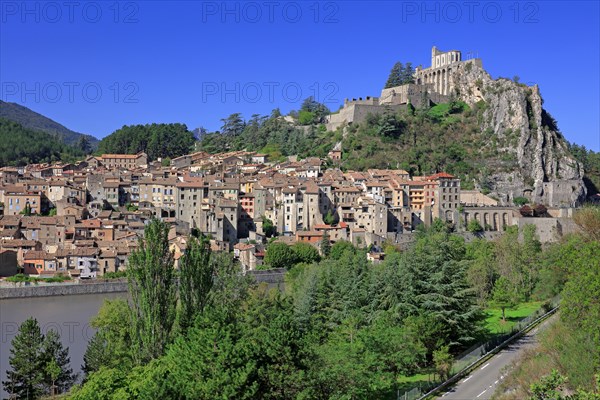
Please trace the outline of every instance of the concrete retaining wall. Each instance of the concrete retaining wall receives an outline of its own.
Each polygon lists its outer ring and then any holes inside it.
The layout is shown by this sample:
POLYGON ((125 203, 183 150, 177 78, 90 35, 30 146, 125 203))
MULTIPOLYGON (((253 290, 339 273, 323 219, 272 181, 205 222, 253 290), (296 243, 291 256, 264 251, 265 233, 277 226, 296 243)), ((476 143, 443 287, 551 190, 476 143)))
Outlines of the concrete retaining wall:
POLYGON ((279 268, 281 269, 259 270, 248 271, 248 273, 254 277, 258 283, 267 283, 270 288, 276 288, 284 292, 285 284, 285 278, 286 268, 279 268))
MULTIPOLYGON (((35 297, 54 296, 89 294, 95 294, 119 292, 128 292, 128 283, 124 281, 115 281, 73 284, 73 283, 51 285, 47 284, 7 287, 0 287, 0 299, 35 297)), ((272 287, 276 287, 283 291, 285 271, 285 269, 275 269, 263 271, 249 271, 259 283, 263 282, 268 284, 272 287)))
POLYGON ((94 294, 120 292, 128 292, 128 282, 115 281, 117 282, 105 282, 78 284, 54 285, 37 285, 33 284, 28 286, 19 286, 8 288, 6 287, 0 288, 0 299, 19 298, 33 297, 56 296, 86 294, 94 294))

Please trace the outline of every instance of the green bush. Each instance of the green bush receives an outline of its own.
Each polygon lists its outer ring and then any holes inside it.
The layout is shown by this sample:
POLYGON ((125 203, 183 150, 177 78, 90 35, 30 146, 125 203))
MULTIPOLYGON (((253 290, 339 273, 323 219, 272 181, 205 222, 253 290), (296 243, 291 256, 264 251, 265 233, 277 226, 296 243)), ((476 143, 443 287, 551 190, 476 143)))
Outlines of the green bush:
POLYGON ((529 203, 529 201, 527 198, 520 196, 513 198, 513 203, 518 206, 522 206, 529 203))
POLYGON ((300 262, 309 264, 311 263, 320 261, 320 256, 318 250, 313 246, 307 243, 300 242, 293 245, 292 248, 296 256, 296 263, 300 262))
POLYGON ((483 231, 483 228, 477 219, 471 219, 468 224, 467 226, 467 230, 472 233, 478 233, 483 231))
POLYGON ((285 243, 276 242, 269 245, 267 249, 264 261, 268 265, 272 268, 285 268, 289 269, 293 267, 298 261, 297 256, 293 249, 285 243))
POLYGON ((115 272, 109 272, 105 273, 102 277, 104 279, 114 279, 125 278, 127 275, 126 271, 117 271, 115 272))
POLYGON ((298 115, 298 121, 300 125, 309 125, 313 123, 315 119, 315 116, 313 112, 305 111, 300 111, 298 115))

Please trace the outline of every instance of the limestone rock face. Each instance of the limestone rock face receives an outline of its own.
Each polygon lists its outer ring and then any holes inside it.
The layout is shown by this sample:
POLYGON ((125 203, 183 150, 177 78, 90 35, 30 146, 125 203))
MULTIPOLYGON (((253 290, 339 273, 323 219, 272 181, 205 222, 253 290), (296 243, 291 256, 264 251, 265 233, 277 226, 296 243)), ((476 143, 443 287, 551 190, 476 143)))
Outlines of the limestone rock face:
POLYGON ((504 171, 500 168, 491 168, 489 178, 493 184, 493 191, 504 204, 509 204, 514 197, 521 196, 529 197, 531 201, 542 203, 552 206, 573 206, 578 204, 585 198, 586 189, 582 179, 584 174, 582 165, 570 155, 566 141, 559 132, 555 121, 542 107, 543 102, 538 85, 528 86, 502 78, 495 80, 482 68, 480 63, 475 60, 457 65, 450 78, 450 91, 475 109, 482 108, 482 131, 497 135, 504 145, 498 148, 499 155, 514 156, 518 166, 517 171, 504 171))

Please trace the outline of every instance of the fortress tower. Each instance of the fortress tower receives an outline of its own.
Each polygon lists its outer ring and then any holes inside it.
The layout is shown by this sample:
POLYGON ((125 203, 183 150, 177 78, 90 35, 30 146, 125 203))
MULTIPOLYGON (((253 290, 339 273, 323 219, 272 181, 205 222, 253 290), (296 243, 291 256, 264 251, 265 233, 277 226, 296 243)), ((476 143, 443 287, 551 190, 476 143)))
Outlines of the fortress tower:
MULTIPOLYGON (((430 86, 433 91, 441 95, 449 95, 452 87, 452 82, 451 73, 456 69, 456 65, 463 62, 461 52, 457 50, 443 51, 438 50, 434 45, 431 52, 431 67, 424 69, 420 66, 415 69, 415 80, 417 84, 430 86)), ((474 61, 480 66, 480 60, 474 61)))
POLYGON ((461 51, 453 50, 445 52, 439 51, 436 46, 432 46, 431 68, 438 68, 457 62, 461 61, 461 51))

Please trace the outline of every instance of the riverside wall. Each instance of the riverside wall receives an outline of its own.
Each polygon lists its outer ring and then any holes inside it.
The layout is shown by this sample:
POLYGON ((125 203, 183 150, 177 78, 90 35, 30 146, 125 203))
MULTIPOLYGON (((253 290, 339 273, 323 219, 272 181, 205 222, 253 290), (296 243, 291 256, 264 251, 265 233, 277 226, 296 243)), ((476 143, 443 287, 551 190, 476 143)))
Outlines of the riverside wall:
POLYGON ((5 283, 0 288, 0 299, 22 298, 33 297, 58 296, 89 294, 98 294, 107 293, 124 292, 128 292, 128 285, 126 281, 107 281, 105 282, 82 283, 76 284, 57 284, 53 285, 45 284, 36 284, 25 285, 20 283, 9 286, 5 283))
MULTIPOLYGON (((31 283, 27 285, 24 283, 16 283, 16 284, 4 282, 0 285, 0 299, 24 298, 35 297, 58 296, 126 292, 128 291, 128 284, 126 280, 115 280, 113 281, 106 281, 78 283, 37 284, 31 283)), ((277 288, 283 291, 284 281, 285 269, 274 269, 276 270, 258 271, 250 271, 258 283, 266 283, 271 287, 277 288)))

